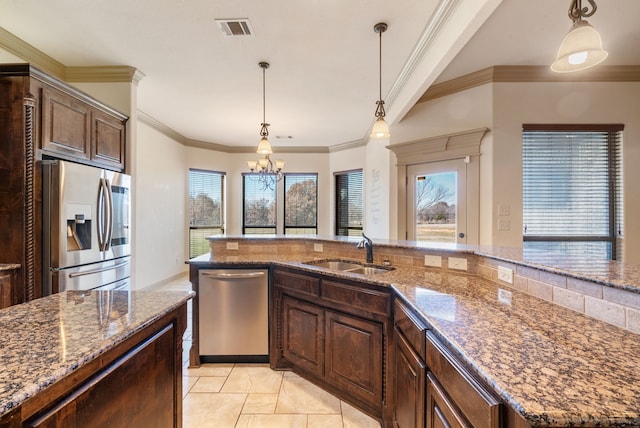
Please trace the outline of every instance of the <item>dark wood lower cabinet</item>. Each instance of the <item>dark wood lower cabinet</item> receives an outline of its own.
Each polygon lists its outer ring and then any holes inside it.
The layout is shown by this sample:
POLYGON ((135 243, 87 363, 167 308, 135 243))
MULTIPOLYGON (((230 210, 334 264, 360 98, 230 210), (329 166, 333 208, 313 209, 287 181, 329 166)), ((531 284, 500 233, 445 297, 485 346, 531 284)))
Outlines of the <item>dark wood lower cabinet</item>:
POLYGON ((389 401, 387 395, 391 362, 386 348, 392 331, 390 316, 391 298, 388 290, 371 287, 351 281, 345 281, 314 275, 307 275, 301 271, 279 268, 274 270, 271 292, 271 337, 270 364, 273 369, 291 369, 344 400, 383 422, 386 426, 390 426, 389 401))
POLYGON ((425 419, 425 392, 426 366, 423 360, 418 356, 400 333, 396 331, 394 336, 395 342, 395 375, 393 383, 395 397, 394 418, 394 427, 399 428, 420 428, 424 427, 425 419))
POLYGON ((442 389, 438 382, 432 374, 428 374, 427 379, 427 428, 460 428, 473 427, 464 418, 460 412, 450 400, 442 389))
POLYGON ((41 428, 68 427, 86 427, 105 428, 130 426, 141 427, 174 427, 174 414, 176 410, 174 400, 174 386, 176 374, 174 370, 172 346, 175 334, 173 324, 168 326, 126 354, 64 399, 53 408, 42 415, 26 423, 26 427, 41 428))
POLYGON ((383 333, 382 324, 378 322, 356 318, 348 315, 331 311, 326 311, 325 378, 330 382, 353 397, 368 403, 372 406, 380 406, 382 402, 383 350, 383 333))
POLYGON ((288 296, 283 296, 284 331, 283 342, 283 354, 286 359, 295 365, 319 376, 324 376, 324 312, 322 308, 288 296))
POLYGON ((35 428, 79 428, 83 427, 100 428, 125 427, 150 428, 182 427, 182 336, 186 327, 186 302, 127 339, 38 393, 7 414, 0 418, 0 426, 10 428, 26 427, 35 428))

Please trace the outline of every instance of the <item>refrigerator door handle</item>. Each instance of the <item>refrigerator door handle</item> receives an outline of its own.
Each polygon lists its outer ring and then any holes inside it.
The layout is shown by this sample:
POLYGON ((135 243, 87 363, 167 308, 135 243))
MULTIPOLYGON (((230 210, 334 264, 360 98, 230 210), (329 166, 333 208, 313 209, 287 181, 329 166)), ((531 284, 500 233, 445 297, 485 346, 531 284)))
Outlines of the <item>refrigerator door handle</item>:
POLYGON ((104 178, 100 178, 100 185, 98 197, 98 204, 97 211, 98 219, 97 230, 99 250, 101 251, 105 251, 106 237, 105 235, 106 225, 105 226, 107 212, 106 211, 106 197, 107 187, 104 178))
POLYGON ((110 182, 105 178, 106 197, 107 195, 108 207, 107 211, 108 217, 107 228, 105 231, 105 251, 109 250, 112 238, 113 230, 113 222, 114 212, 113 199, 113 195, 110 182))
POLYGON ((72 278, 79 277, 103 272, 119 268, 120 267, 125 266, 130 263, 128 262, 130 261, 125 261, 120 263, 107 267, 95 269, 88 271, 73 273, 68 274, 69 278, 72 278))

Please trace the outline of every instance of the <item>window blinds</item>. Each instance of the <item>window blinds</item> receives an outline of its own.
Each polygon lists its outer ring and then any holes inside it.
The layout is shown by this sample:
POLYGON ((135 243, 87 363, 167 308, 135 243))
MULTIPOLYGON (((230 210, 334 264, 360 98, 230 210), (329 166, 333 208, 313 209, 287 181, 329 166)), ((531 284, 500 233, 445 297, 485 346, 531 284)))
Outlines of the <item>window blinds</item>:
POLYGON ((209 246, 205 236, 224 234, 224 173, 204 170, 190 169, 189 174, 189 258, 209 252, 209 246))
POLYGON ((621 205, 620 145, 622 125, 523 125, 523 219, 525 248, 604 258, 615 258, 615 243, 617 227, 621 225, 618 209, 621 205))
POLYGON ((362 170, 354 170, 335 174, 335 192, 336 222, 336 235, 341 236, 360 236, 362 232, 363 216, 363 175, 362 170))

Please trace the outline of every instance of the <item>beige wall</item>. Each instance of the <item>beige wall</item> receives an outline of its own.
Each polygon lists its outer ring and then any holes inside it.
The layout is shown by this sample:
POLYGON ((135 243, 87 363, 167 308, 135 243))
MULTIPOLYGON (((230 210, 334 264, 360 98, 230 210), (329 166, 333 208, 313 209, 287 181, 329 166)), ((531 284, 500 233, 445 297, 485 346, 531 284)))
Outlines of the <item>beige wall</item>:
POLYGON ((184 146, 144 123, 138 121, 137 148, 137 155, 134 204, 136 211, 134 226, 134 233, 136 248, 134 255, 134 284, 138 289, 173 277, 185 271, 187 232, 186 224, 187 172, 184 146))
POLYGON ((493 235, 493 245, 517 245, 521 243, 522 229, 522 203, 521 124, 527 123, 624 123, 623 146, 625 237, 624 254, 626 263, 640 263, 640 194, 636 185, 640 180, 640 170, 636 165, 640 152, 640 83, 500 83, 492 85, 495 99, 493 131, 494 137, 493 158, 494 164, 492 186, 495 200, 511 204, 511 231, 503 236, 493 235))
POLYGON ((640 169, 635 164, 640 155, 640 83, 497 83, 485 85, 419 104, 399 123, 392 127, 392 144, 485 127, 491 129, 481 142, 480 187, 480 243, 484 245, 505 246, 522 246, 522 191, 521 132, 523 123, 621 123, 625 125, 623 148, 625 233, 624 242, 625 263, 640 263, 640 192, 640 188, 634 184, 640 182, 640 169), (498 204, 509 204, 510 231, 498 231, 498 204))

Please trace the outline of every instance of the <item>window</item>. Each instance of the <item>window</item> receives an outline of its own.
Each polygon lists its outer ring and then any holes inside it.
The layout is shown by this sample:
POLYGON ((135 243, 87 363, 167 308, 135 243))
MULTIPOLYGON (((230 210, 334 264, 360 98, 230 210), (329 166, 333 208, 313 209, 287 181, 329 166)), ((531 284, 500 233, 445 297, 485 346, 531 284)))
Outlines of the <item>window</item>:
POLYGON ((524 251, 548 251, 572 255, 588 256, 594 259, 619 259, 621 255, 617 247, 617 237, 622 238, 622 201, 621 142, 623 125, 523 125, 523 201, 524 251))
POLYGON ((190 213, 189 230, 189 258, 195 257, 209 252, 209 245, 206 236, 219 235, 224 233, 224 173, 193 169, 189 169, 189 209, 190 213))
POLYGON ((363 174, 361 169, 354 171, 335 173, 335 181, 336 235, 341 236, 360 236, 363 229, 363 174))
POLYGON ((284 234, 317 234, 317 174, 284 174, 284 181, 285 196, 284 203, 284 234))
POLYGON ((277 186, 273 185, 269 186, 258 180, 258 174, 243 174, 243 234, 276 234, 276 192, 277 186))

